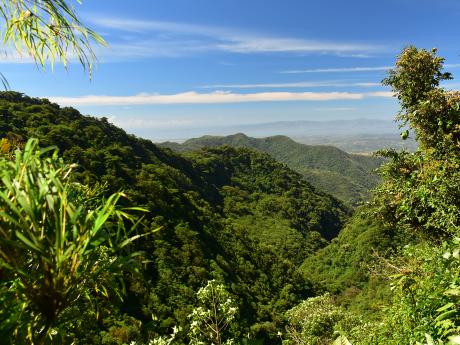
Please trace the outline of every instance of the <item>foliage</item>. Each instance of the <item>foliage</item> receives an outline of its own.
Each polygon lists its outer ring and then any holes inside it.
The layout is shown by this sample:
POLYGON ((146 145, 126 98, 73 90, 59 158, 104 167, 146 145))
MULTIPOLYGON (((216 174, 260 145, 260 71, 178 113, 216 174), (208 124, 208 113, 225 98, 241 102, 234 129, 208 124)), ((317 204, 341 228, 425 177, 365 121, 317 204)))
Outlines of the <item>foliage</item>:
POLYGON ((400 228, 421 236, 438 237, 447 236, 458 232, 460 215, 458 202, 460 198, 459 171, 460 158, 459 154, 460 102, 459 93, 445 90, 439 86, 440 81, 451 78, 449 73, 442 72, 444 59, 436 56, 436 49, 430 52, 410 47, 402 52, 396 64, 396 68, 384 82, 392 87, 401 103, 400 119, 412 128, 421 145, 420 149, 414 153, 387 151, 382 153, 392 160, 381 170, 384 182, 377 190, 376 206, 378 204, 377 213, 388 225, 400 228))
POLYGON ((57 59, 67 66, 68 58, 75 58, 81 63, 83 67, 88 68, 91 76, 91 71, 96 58, 91 43, 105 45, 105 41, 96 33, 84 25, 78 17, 72 5, 63 0, 1 0, 0 5, 0 13, 4 23, 3 41, 14 48, 20 54, 25 53, 34 59, 37 65, 44 67, 49 60, 52 66, 57 59))
POLYGON ((289 323, 286 330, 287 331, 285 344, 313 345, 320 344, 329 343, 334 340, 334 326, 342 318, 342 311, 333 302, 329 293, 325 295, 309 298, 286 313, 289 323))
POLYGON ((459 240, 445 242, 440 246, 434 247, 426 243, 406 247, 401 257, 383 263, 384 271, 391 278, 390 282, 393 293, 393 299, 391 304, 384 312, 384 322, 377 324, 374 330, 367 337, 369 343, 381 343, 394 344, 405 343, 409 344, 424 340, 428 336, 439 341, 445 341, 451 336, 458 334, 460 330, 458 303, 460 281, 458 277, 460 272, 459 257, 459 240))
POLYGON ((194 345, 207 344, 218 345, 225 344, 229 345, 234 343, 234 339, 228 335, 228 329, 238 312, 238 308, 225 288, 224 284, 220 284, 215 280, 210 280, 207 285, 198 291, 197 296, 200 306, 193 309, 192 313, 188 316, 190 320, 190 344, 194 345))
POLYGON ((333 345, 352 345, 349 341, 344 335, 340 335, 340 336, 336 338, 332 344, 333 345))
POLYGON ((314 293, 312 286, 297 271, 298 265, 337 235, 350 213, 349 209, 336 199, 315 189, 299 175, 265 154, 242 148, 213 148, 183 156, 158 147, 151 142, 127 134, 104 119, 85 117, 72 108, 62 108, 45 100, 31 98, 15 92, 2 92, 0 96, 0 136, 19 146, 31 137, 38 138, 42 146, 57 145, 65 162, 78 162, 72 174, 79 183, 92 186, 98 184, 107 186, 106 197, 122 189, 129 198, 119 200, 124 205, 142 205, 150 211, 144 217, 145 228, 139 229, 141 235, 162 226, 162 230, 134 244, 134 248, 145 253, 138 261, 141 275, 125 274, 127 295, 123 303, 108 303, 97 299, 97 314, 75 319, 77 325, 70 331, 84 344, 105 342, 115 344, 134 341, 143 342, 168 334, 173 325, 181 326, 185 331, 177 335, 174 341, 181 345, 187 343, 188 317, 196 302, 196 291, 210 279, 225 281, 229 291, 241 303, 237 331, 269 344, 278 343, 277 332, 283 328, 283 313, 314 293), (159 321, 152 321, 152 312, 159 321))
MULTIPOLYGON (((177 327, 173 327, 173 332, 168 336, 159 336, 149 340, 146 344, 147 345, 171 345, 176 337, 177 334, 181 329, 177 327)), ((138 342, 133 341, 129 344, 132 345, 142 345, 142 344, 138 342)))
MULTIPOLYGON (((412 130, 420 144, 416 152, 385 150, 380 153, 391 160, 380 169, 382 183, 374 190, 374 197, 370 205, 362 209, 365 219, 373 219, 362 227, 354 219, 331 244, 306 261, 302 268, 305 276, 313 277, 315 283, 331 291, 341 293, 339 298, 349 311, 357 311, 369 321, 356 329, 344 328, 344 333, 351 343, 368 344, 437 344, 454 343, 460 327, 458 304, 459 251, 458 247, 459 223, 459 169, 460 164, 459 139, 460 117, 458 92, 446 90, 440 87, 440 82, 451 78, 450 74, 443 71, 443 59, 436 55, 436 50, 429 51, 408 47, 399 55, 395 68, 383 82, 392 87, 401 104, 401 109, 398 118, 412 130), (370 291, 371 287, 380 292, 364 303, 363 291, 370 291), (365 274, 364 270, 355 265, 361 261, 371 266, 373 275, 365 274), (364 290, 349 299, 347 286, 364 290), (385 286, 391 286, 390 299, 381 299, 381 293, 385 291, 385 286), (381 282, 373 285, 374 273, 381 282), (375 254, 371 254, 372 248, 378 249, 375 254), (373 235, 366 239, 365 233, 373 235)), ((406 138, 410 132, 404 131, 401 137, 406 138)), ((387 290, 382 296, 388 296, 387 290)))
MULTIPOLYGON (((288 321, 286 328, 286 333, 282 344, 289 345, 298 345, 343 344, 348 345, 361 337, 361 334, 368 329, 368 325, 357 315, 349 312, 337 305, 333 297, 328 293, 305 300, 290 310, 286 314, 288 321), (345 337, 344 333, 348 334, 345 337)), ((361 341, 355 342, 361 344, 361 341)))
MULTIPOLYGON (((31 137, 40 137, 42 145, 53 144, 58 146, 67 162, 79 162, 75 176, 80 183, 108 187, 105 200, 92 190, 67 180, 73 166, 67 166, 54 154, 48 157, 33 144, 26 144, 23 156, 18 150, 15 159, 2 174, 5 190, 1 197, 6 205, 0 206, 2 221, 2 264, 7 271, 0 271, 0 300, 5 306, 0 313, 2 320, 0 331, 8 335, 13 328, 19 342, 27 336, 30 342, 67 342, 116 344, 153 339, 151 343, 171 343, 177 333, 168 338, 160 335, 173 323, 183 323, 191 306, 190 299, 193 288, 209 277, 222 277, 231 283, 231 288, 245 303, 243 328, 250 328, 254 335, 270 341, 280 324, 279 314, 311 293, 310 286, 301 280, 295 269, 302 255, 308 254, 318 247, 312 240, 318 239, 321 244, 336 235, 348 213, 347 208, 333 198, 317 192, 297 175, 266 157, 249 151, 225 150, 210 151, 201 157, 183 158, 164 152, 150 143, 127 135, 107 122, 84 118, 74 110, 9 92, 1 95, 0 123, 1 151, 10 152, 10 143, 22 143, 31 137), (108 301, 109 292, 118 293, 119 289, 115 281, 126 256, 115 255, 134 239, 148 234, 160 226, 164 226, 165 232, 137 246, 145 251, 147 260, 138 259, 137 265, 143 264, 142 277, 124 272, 129 292, 125 304, 108 301), (278 253, 272 244, 258 239, 248 225, 252 218, 256 224, 281 224, 300 244, 292 262, 286 252, 278 253), (125 187, 134 203, 145 204, 153 211, 145 218, 148 224, 145 232, 127 239, 123 223, 132 219, 127 214, 114 209, 121 193, 106 196, 125 187), (239 202, 242 210, 249 210, 256 204, 263 205, 256 212, 247 214, 246 224, 235 222, 233 218, 240 210, 233 212, 228 206, 239 202), (146 315, 152 309, 161 316, 161 326, 154 330, 146 315), (24 165, 38 168, 30 172, 19 163, 34 149, 37 157, 24 165), (225 167, 228 173, 222 177, 216 167, 225 167), (241 202, 240 195, 249 196, 250 203, 241 202), (274 217, 267 211, 275 209, 274 217), (114 222, 107 221, 114 215, 114 222)), ((0 8, 5 24, 4 41, 20 53, 25 52, 40 66, 60 60, 66 67, 69 58, 75 57, 91 72, 95 57, 90 43, 104 44, 103 39, 80 22, 71 6, 60 0, 2 0, 0 8)))
POLYGON ((436 109, 435 105, 441 104, 447 99, 444 99, 456 93, 446 92, 439 87, 441 81, 452 79, 452 75, 447 72, 443 72, 444 59, 436 55, 437 50, 434 49, 430 52, 423 49, 419 50, 411 45, 403 50, 397 59, 395 68, 391 70, 388 77, 384 79, 383 83, 392 87, 401 105, 401 109, 398 119, 402 120, 403 124, 407 124, 416 131, 417 138, 423 145, 428 146, 436 143, 433 136, 437 133, 443 138, 443 130, 449 128, 454 124, 442 121, 438 116, 445 116, 455 118, 455 112, 446 115, 446 108, 440 108, 436 109))
POLYGON ((381 264, 383 273, 388 276, 393 287, 393 300, 382 314, 382 320, 370 334, 372 339, 363 335, 371 343, 398 344, 402 343, 413 344, 420 342, 431 344, 445 343, 459 332, 458 305, 457 297, 459 269, 458 257, 459 211, 459 174, 460 154, 459 135, 460 121, 459 92, 443 90, 439 85, 442 80, 451 79, 451 74, 442 71, 444 59, 436 56, 436 50, 429 51, 408 47, 399 55, 395 68, 384 82, 392 87, 401 104, 401 111, 398 117, 413 130, 421 145, 415 153, 388 151, 381 152, 392 160, 381 169, 383 183, 376 190, 373 207, 368 213, 378 217, 385 226, 392 228, 411 239, 411 244, 399 255, 390 260, 384 259, 381 264))
POLYGON ((29 342, 41 342, 47 337, 56 336, 56 330, 65 320, 65 312, 70 306, 94 292, 106 296, 111 292, 120 294, 119 287, 114 283, 117 274, 122 268, 126 268, 126 258, 115 255, 135 238, 127 238, 123 220, 135 221, 130 215, 115 208, 122 193, 110 195, 107 200, 94 204, 94 191, 84 191, 79 185, 75 185, 70 178, 76 165, 66 165, 57 155, 57 151, 48 156, 50 149, 39 149, 37 140, 29 140, 23 151, 17 150, 13 161, 4 157, 0 157, 0 176, 2 183, 0 194, 0 265, 5 271, 6 280, 3 286, 21 304, 20 313, 14 321, 9 315, 9 323, 16 322, 15 333, 19 339, 27 336, 29 342), (106 221, 114 216, 119 218, 110 231, 106 221))
POLYGON ((200 148, 227 145, 234 147, 246 147, 270 154, 277 160, 286 164, 292 169, 303 175, 312 185, 333 195, 339 199, 350 204, 355 205, 369 197, 369 189, 375 187, 379 180, 377 175, 372 172, 384 161, 378 157, 349 154, 334 147, 321 145, 306 145, 298 143, 285 136, 276 136, 264 138, 252 138, 240 133, 226 137, 208 136, 188 140, 182 144, 167 142, 160 145, 182 152, 202 149, 200 148))
POLYGON ((327 246, 319 250, 314 255, 307 257, 299 269, 305 279, 311 279, 316 291, 326 291, 336 295, 336 302, 347 309, 361 314, 368 319, 380 311, 381 306, 387 302, 391 295, 386 278, 379 271, 379 261, 396 253, 408 240, 396 232, 386 228, 380 223, 365 214, 366 208, 361 206, 348 222, 338 236, 331 241, 327 246))
MULTIPOLYGON (((84 117, 75 110, 13 92, 0 93, 0 138, 2 189, 0 215, 2 269, 0 273, 0 333, 6 337, 14 333, 18 339, 64 343, 77 338, 81 344, 100 343, 104 344, 145 343, 160 344, 200 342, 224 343, 247 333, 250 341, 276 345, 287 321, 285 344, 454 344, 460 335, 459 283, 460 118, 459 93, 440 88, 440 82, 451 77, 442 70, 443 59, 428 51, 409 47, 400 54, 395 68, 386 80, 402 103, 399 118, 414 132, 421 145, 416 152, 386 150, 381 153, 389 160, 381 169, 382 183, 376 189, 371 204, 360 209, 339 234, 351 211, 336 199, 317 190, 298 174, 264 154, 247 148, 223 146, 178 154, 127 134, 104 119, 84 117), (114 254, 131 240, 124 241, 127 215, 114 208, 120 197, 119 190, 124 188, 131 204, 146 205, 145 227, 137 236, 143 236, 162 226, 162 231, 135 245, 137 250, 145 252, 136 262, 141 274, 123 273, 127 295, 123 303, 110 298, 120 289, 115 280, 125 257, 114 254), (45 150, 38 150, 35 140, 13 155, 14 147, 23 147, 29 137, 38 137, 43 146, 54 144, 60 149, 64 160, 45 150), (239 303, 239 322, 233 323, 227 339, 215 339, 237 315, 231 296, 239 303), (83 185, 107 186, 103 194, 83 185), (173 324, 186 331, 170 334, 173 324), (196 295, 195 291, 206 282, 211 282, 196 295), (63 162, 79 162, 78 168, 63 162), (206 318, 211 331, 204 332, 206 318), (216 282, 226 282, 226 290, 216 282), (220 318, 213 310, 224 312, 220 318), (324 290, 326 294, 311 298, 324 290), (70 176, 84 185, 75 184, 70 176)), ((254 146, 260 151, 275 150, 280 138, 258 140, 239 135, 230 138, 233 146, 254 146)), ((375 163, 346 155, 352 174, 375 163)), ((303 151, 289 164, 299 170, 311 158, 303 151)), ((312 158, 320 171, 319 151, 312 158)), ((335 164, 329 163, 329 170, 337 174, 335 164)), ((288 150, 288 143, 279 150, 288 150)))

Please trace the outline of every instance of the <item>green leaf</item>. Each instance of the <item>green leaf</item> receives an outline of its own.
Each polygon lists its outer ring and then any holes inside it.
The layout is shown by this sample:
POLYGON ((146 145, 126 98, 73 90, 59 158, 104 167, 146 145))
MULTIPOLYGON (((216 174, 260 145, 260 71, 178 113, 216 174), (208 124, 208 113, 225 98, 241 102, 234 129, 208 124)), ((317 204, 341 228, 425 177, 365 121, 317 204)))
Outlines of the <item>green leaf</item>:
POLYGON ((35 251, 41 253, 43 253, 43 250, 37 245, 31 241, 20 232, 19 231, 15 231, 15 234, 22 242, 35 251))
POLYGON ((426 339, 427 345, 435 345, 435 343, 433 339, 429 334, 425 333, 425 337, 426 339))
POLYGON ((120 249, 126 246, 134 241, 138 239, 152 234, 159 231, 162 228, 160 227, 158 228, 153 230, 147 233, 142 234, 138 234, 126 239, 119 244, 119 247, 120 249))
POLYGON ((342 335, 341 335, 337 338, 336 338, 332 344, 333 345, 352 345, 346 337, 342 335))
POLYGON ((447 311, 439 315, 435 320, 437 321, 441 321, 443 320, 452 318, 453 316, 457 315, 458 311, 456 310, 449 310, 451 311, 447 311))
POLYGON ((437 308, 437 312, 441 312, 446 310, 449 309, 455 305, 455 304, 451 302, 449 303, 438 309, 437 308))

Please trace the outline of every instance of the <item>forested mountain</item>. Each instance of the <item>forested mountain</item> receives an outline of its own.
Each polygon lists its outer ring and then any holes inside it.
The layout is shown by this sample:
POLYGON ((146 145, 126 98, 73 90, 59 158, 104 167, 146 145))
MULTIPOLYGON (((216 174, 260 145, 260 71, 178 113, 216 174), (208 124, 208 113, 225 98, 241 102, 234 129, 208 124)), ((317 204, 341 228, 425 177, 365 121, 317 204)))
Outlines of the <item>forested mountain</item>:
POLYGON ((398 58, 397 66, 385 81, 396 92, 401 105, 400 119, 408 123, 420 144, 416 152, 385 150, 380 153, 389 160, 378 170, 382 179, 369 202, 352 213, 343 203, 313 187, 299 174, 265 153, 247 148, 221 145, 178 153, 125 133, 107 121, 81 115, 78 111, 14 92, 0 92, 0 178, 3 184, 0 193, 0 338, 8 343, 83 344, 186 344, 216 343, 199 339, 221 339, 215 329, 225 330, 225 340, 217 343, 266 344, 460 344, 460 257, 459 238, 460 94, 439 87, 440 81, 452 78, 442 70, 444 60, 431 51, 407 47, 398 58), (38 137, 41 147, 56 145, 67 164, 49 149, 40 149, 37 139, 25 140, 38 137), (129 217, 131 211, 143 212, 144 218, 129 217), (117 204, 122 195, 117 191, 123 190, 128 198, 117 204))
MULTIPOLYGON (((140 274, 126 274, 128 294, 123 304, 101 300, 98 313, 85 315, 85 327, 76 325, 68 331, 79 339, 79 343, 93 343, 120 344, 126 341, 145 339, 157 332, 168 333, 173 325, 188 327, 187 317, 194 305, 197 291, 208 279, 216 278, 226 283, 239 304, 240 310, 238 326, 234 331, 237 335, 249 333, 267 344, 277 340, 277 333, 282 327, 283 313, 303 299, 315 294, 311 284, 296 270, 305 259, 337 235, 350 213, 348 208, 335 198, 317 190, 297 173, 265 154, 246 148, 219 147, 183 154, 159 147, 148 141, 129 135, 106 120, 83 116, 73 108, 62 108, 44 99, 31 98, 15 92, 1 92, 0 97, 0 136, 20 147, 30 137, 38 138, 41 146, 56 145, 65 161, 78 163, 77 181, 92 185, 99 183, 105 186, 107 193, 123 190, 128 196, 127 204, 147 207, 148 211, 144 220, 144 233, 161 226, 161 230, 136 243, 136 248, 144 253, 139 263, 140 274)), ((2 322, 12 317, 0 314, 2 322)), ((357 165, 350 157, 350 169, 357 165)))
POLYGON ((459 298, 460 294, 459 202, 460 198, 459 176, 460 144, 460 92, 446 90, 440 86, 442 81, 452 79, 452 74, 443 71, 444 59, 438 56, 436 48, 429 51, 409 46, 402 51, 384 83, 392 88, 400 103, 399 120, 413 131, 420 145, 415 152, 390 150, 380 152, 390 160, 379 170, 383 182, 374 190, 372 201, 358 210, 337 237, 327 246, 305 260, 300 270, 312 283, 317 292, 323 288, 326 294, 308 300, 287 313, 292 327, 290 338, 295 343, 299 338, 307 344, 329 343, 362 344, 460 344, 459 298))
POLYGON ((188 140, 181 144, 169 142, 162 143, 161 146, 181 152, 196 150, 205 147, 211 147, 223 145, 228 145, 234 147, 246 147, 258 150, 269 154, 277 160, 286 164, 292 169, 303 175, 312 185, 333 195, 339 199, 353 205, 368 198, 370 189, 376 186, 379 180, 374 170, 384 162, 382 158, 367 155, 349 154, 337 148, 330 146, 300 144, 285 136, 275 136, 264 138, 252 138, 238 132, 238 134, 223 137, 217 136, 206 136, 188 140))
POLYGON ((377 275, 375 266, 380 257, 389 257, 410 241, 391 229, 387 229, 382 223, 365 213, 366 208, 360 208, 349 221, 339 235, 330 242, 326 247, 319 250, 313 255, 307 258, 301 266, 300 271, 305 278, 311 281, 317 291, 327 291, 337 296, 338 301, 344 305, 352 304, 352 308, 368 313, 380 311, 379 307, 388 299, 389 289, 383 278, 377 275))

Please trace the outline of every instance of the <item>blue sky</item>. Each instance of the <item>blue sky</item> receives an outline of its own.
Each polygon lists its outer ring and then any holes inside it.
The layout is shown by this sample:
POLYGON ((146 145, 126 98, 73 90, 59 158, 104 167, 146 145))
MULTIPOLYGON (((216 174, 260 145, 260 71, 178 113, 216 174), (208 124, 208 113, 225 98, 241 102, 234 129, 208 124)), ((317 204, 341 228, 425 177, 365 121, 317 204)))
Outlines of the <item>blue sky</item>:
MULTIPOLYGON (((174 138, 175 129, 185 134, 188 128, 213 135, 222 126, 276 121, 353 119, 360 118, 391 119, 397 110, 397 105, 388 90, 379 85, 398 52, 408 43, 425 48, 437 47, 455 76, 460 70, 460 46, 455 38, 460 36, 458 21, 460 2, 456 0, 324 0, 320 1, 306 0, 141 0, 87 0, 76 6, 84 22, 101 34, 109 44, 109 48, 96 48, 100 61, 91 81, 77 64, 71 64, 67 71, 58 65, 54 71, 41 72, 25 58, 21 60, 3 59, 1 69, 14 89, 30 95, 49 98, 63 105, 75 106, 84 114, 107 117, 130 132, 158 140, 174 138)), ((451 83, 448 87, 456 88, 456 83, 451 83)))

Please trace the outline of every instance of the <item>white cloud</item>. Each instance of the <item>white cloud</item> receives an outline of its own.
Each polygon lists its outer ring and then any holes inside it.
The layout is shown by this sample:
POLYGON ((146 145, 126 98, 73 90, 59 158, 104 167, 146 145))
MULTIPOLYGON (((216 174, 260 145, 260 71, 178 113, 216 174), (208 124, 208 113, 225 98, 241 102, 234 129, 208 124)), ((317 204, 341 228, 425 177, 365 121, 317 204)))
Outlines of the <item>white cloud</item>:
POLYGON ((261 36, 255 36, 253 37, 233 37, 230 42, 217 45, 221 50, 238 53, 265 53, 270 52, 274 53, 279 52, 316 53, 331 53, 348 52, 371 51, 376 49, 376 46, 347 43, 333 42, 323 42, 321 41, 285 38, 265 37, 261 36))
POLYGON ((233 103, 262 102, 305 101, 320 101, 343 100, 358 100, 367 97, 391 97, 393 93, 389 92, 355 93, 345 92, 268 92, 241 94, 229 92, 219 91, 208 93, 199 93, 191 91, 187 92, 167 95, 142 93, 137 95, 124 96, 91 95, 76 97, 47 97, 52 101, 59 104, 67 106, 84 106, 133 105, 175 104, 210 104, 233 103))
POLYGON ((114 117, 109 119, 109 121, 117 126, 124 128, 137 129, 143 129, 147 128, 152 129, 165 129, 181 127, 186 127, 192 125, 197 124, 197 121, 177 119, 178 120, 173 120, 161 121, 153 119, 139 118, 131 118, 133 117, 125 118, 114 117))
MULTIPOLYGON (((109 29, 120 32, 127 32, 136 35, 136 43, 128 40, 122 44, 127 45, 133 45, 137 50, 139 45, 143 44, 152 56, 156 56, 157 51, 148 47, 152 45, 161 47, 164 43, 167 48, 160 49, 159 53, 163 55, 166 49, 170 55, 184 54, 193 50, 183 51, 183 47, 197 46, 193 51, 221 51, 237 53, 276 53, 280 52, 303 53, 324 53, 350 56, 354 55, 364 57, 368 53, 380 51, 385 48, 379 45, 348 42, 340 42, 313 40, 288 37, 279 37, 268 34, 264 34, 229 28, 152 20, 143 20, 98 16, 93 16, 88 19, 100 28, 109 29)), ((117 47, 120 42, 116 42, 112 47, 117 47)), ((125 53, 129 52, 128 48, 125 53)))
POLYGON ((367 59, 373 57, 373 55, 360 53, 354 53, 356 54, 350 53, 338 53, 337 55, 340 57, 347 57, 356 58, 367 59))
POLYGON ((222 36, 224 32, 217 28, 205 26, 163 21, 147 20, 131 19, 116 17, 106 17, 98 15, 99 16, 91 16, 88 18, 91 22, 100 27, 135 33, 145 33, 149 31, 154 31, 169 32, 185 34, 195 34, 207 36, 215 36, 217 30, 222 36))
POLYGON ((378 71, 385 71, 389 70, 393 68, 392 66, 378 66, 376 67, 358 67, 336 68, 322 68, 314 69, 296 70, 292 70, 282 71, 279 73, 289 74, 312 73, 334 73, 351 72, 355 72, 378 71))
POLYGON ((25 48, 22 48, 22 51, 18 51, 13 45, 9 44, 5 44, 0 50, 0 63, 25 63, 29 64, 31 63, 35 63, 34 59, 33 58, 30 54, 28 54, 25 48))
POLYGON ((390 91, 380 91, 376 92, 371 92, 367 93, 368 96, 375 97, 382 97, 389 98, 394 97, 394 93, 390 91))
MULTIPOLYGON (((314 69, 294 70, 290 70, 282 71, 279 73, 287 74, 291 74, 314 73, 337 73, 358 72, 381 71, 387 71, 394 68, 394 66, 372 66, 368 67, 367 66, 363 67, 356 67, 334 68, 320 68, 314 69)), ((448 69, 449 68, 455 68, 460 67, 460 64, 445 64, 444 67, 448 69)))
POLYGON ((35 63, 34 59, 31 57, 26 55, 14 54, 0 54, 0 63, 21 63, 28 64, 35 63))
MULTIPOLYGON (((39 64, 28 51, 25 47, 20 47, 20 50, 17 50, 13 45, 9 44, 5 44, 0 50, 0 63, 4 63, 11 64, 9 63, 20 64, 39 64)), ((76 62, 80 63, 78 57, 74 51, 68 49, 66 57, 68 63, 76 62)), ((45 49, 44 52, 45 62, 51 64, 50 54, 48 49, 45 49)), ((56 62, 59 62, 58 58, 56 62)))
POLYGON ((321 108, 317 108, 313 109, 316 111, 320 111, 337 112, 341 112, 356 111, 357 109, 358 108, 350 107, 323 107, 321 108))
POLYGON ((278 83, 266 83, 244 84, 217 84, 200 86, 200 88, 211 89, 219 88, 224 89, 230 88, 235 89, 267 88, 302 88, 325 87, 370 87, 381 86, 381 83, 369 82, 352 82, 330 81, 309 82, 305 81, 305 82, 278 83))
POLYGON ((135 59, 143 59, 155 57, 180 57, 211 50, 213 47, 203 42, 178 40, 179 41, 168 40, 142 39, 135 41, 119 42, 111 43, 108 48, 97 47, 96 54, 101 62, 113 62, 130 60, 135 59))

